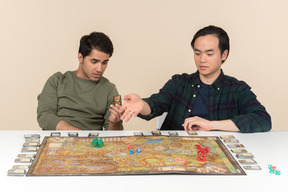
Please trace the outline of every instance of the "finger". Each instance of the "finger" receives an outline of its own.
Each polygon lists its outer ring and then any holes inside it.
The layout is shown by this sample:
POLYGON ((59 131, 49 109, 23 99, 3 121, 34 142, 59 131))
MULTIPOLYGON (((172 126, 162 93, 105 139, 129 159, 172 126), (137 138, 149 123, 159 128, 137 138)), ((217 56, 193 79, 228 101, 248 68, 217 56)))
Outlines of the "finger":
POLYGON ((125 119, 129 112, 128 110, 125 110, 120 119, 123 120, 125 119))
POLYGON ((125 117, 125 122, 128 122, 130 120, 134 113, 133 111, 129 111, 129 112, 126 118, 125 117))

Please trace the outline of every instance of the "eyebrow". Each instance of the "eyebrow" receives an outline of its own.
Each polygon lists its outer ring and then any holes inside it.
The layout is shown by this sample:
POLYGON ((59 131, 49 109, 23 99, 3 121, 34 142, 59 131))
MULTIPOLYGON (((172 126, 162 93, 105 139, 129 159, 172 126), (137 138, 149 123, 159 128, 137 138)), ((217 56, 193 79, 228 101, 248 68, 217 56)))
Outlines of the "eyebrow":
MULTIPOLYGON (((98 62, 100 62, 100 60, 95 58, 90 59, 98 62)), ((104 62, 108 62, 110 60, 108 59, 106 60, 102 61, 104 62)))
MULTIPOLYGON (((212 49, 208 49, 203 52, 206 52, 214 52, 216 50, 212 49)), ((202 51, 199 50, 195 48, 194 51, 198 52, 202 52, 202 51)))

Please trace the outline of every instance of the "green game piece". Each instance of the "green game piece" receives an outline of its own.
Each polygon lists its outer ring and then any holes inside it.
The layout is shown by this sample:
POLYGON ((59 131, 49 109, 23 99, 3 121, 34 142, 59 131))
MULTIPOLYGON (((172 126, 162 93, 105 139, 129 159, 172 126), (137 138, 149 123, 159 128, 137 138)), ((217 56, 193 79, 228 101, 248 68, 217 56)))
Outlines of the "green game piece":
POLYGON ((275 175, 281 175, 281 171, 280 170, 276 170, 275 173, 275 175))
POLYGON ((99 139, 96 137, 95 137, 92 142, 91 145, 95 147, 93 148, 102 148, 100 147, 104 145, 102 138, 101 140, 101 138, 99 139))

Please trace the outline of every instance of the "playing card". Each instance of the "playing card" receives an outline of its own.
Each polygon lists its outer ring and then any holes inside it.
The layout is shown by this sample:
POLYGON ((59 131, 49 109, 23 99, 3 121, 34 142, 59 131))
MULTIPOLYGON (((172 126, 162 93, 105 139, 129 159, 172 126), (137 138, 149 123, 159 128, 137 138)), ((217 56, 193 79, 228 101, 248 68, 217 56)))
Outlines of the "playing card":
POLYGON ((249 170, 261 170, 260 166, 255 166, 257 165, 253 166, 243 166, 244 169, 249 170))
POLYGON ((51 132, 50 136, 53 137, 60 137, 61 135, 61 133, 59 132, 51 132))
POLYGON ((187 131, 188 135, 197 135, 197 132, 195 131, 188 131, 188 133, 187 131))
POLYGON ((159 131, 152 131, 150 132, 154 135, 161 135, 161 132, 159 131))
POLYGON ((24 176, 26 174, 26 170, 24 169, 9 169, 7 175, 10 176, 24 176))
POLYGON ((30 168, 30 165, 15 165, 11 168, 14 169, 25 169, 25 170, 30 168))
POLYGON ((230 150, 234 153, 246 153, 248 151, 245 149, 232 149, 230 150))
POLYGON ((238 158, 246 159, 250 159, 254 157, 251 153, 237 153, 236 156, 238 158))
POLYGON ((78 137, 78 133, 76 132, 69 132, 68 135, 70 137, 78 137))
POLYGON ((35 154, 20 154, 19 153, 18 158, 33 158, 34 159, 35 158, 35 154))
POLYGON ((40 137, 40 135, 38 134, 26 134, 24 135, 25 139, 39 139, 40 137))
POLYGON ((40 143, 25 143, 24 142, 23 147, 39 147, 40 145, 40 143))
POLYGON ((121 99, 121 95, 117 95, 119 96, 114 96, 113 101, 114 99, 114 105, 118 104, 121 105, 122 105, 121 99))
POLYGON ((38 148, 36 147, 23 147, 21 151, 22 152, 37 152, 38 150, 38 148))
POLYGON ((237 161, 239 161, 239 163, 244 164, 257 164, 257 162, 255 160, 251 159, 242 159, 237 161))
POLYGON ((236 138, 232 135, 224 135, 219 137, 222 139, 232 139, 236 138))
POLYGON ((178 136, 178 133, 176 132, 168 132, 170 136, 178 136))
POLYGON ((223 141, 226 143, 238 143, 240 142, 236 139, 224 139, 223 141))
POLYGON ((93 133, 89 133, 88 137, 94 138, 95 137, 99 136, 99 133, 97 132, 93 133))
POLYGON ((32 161, 32 159, 30 158, 16 158, 15 161, 15 163, 31 163, 32 161))
POLYGON ((227 146, 230 148, 244 148, 244 145, 240 144, 228 144, 227 146))

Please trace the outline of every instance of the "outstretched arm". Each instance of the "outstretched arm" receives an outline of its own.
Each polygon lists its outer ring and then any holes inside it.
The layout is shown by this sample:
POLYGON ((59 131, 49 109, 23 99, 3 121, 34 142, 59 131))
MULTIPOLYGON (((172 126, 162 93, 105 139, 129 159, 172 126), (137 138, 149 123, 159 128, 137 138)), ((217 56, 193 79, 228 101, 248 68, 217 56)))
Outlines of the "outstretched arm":
POLYGON ((151 109, 149 105, 144 101, 143 101, 139 95, 135 94, 127 94, 129 95, 125 95, 123 99, 125 100, 125 101, 120 110, 120 113, 123 113, 121 117, 121 120, 125 120, 125 122, 128 122, 131 118, 132 116, 136 117, 139 113, 142 115, 148 115, 151 113, 151 109))

